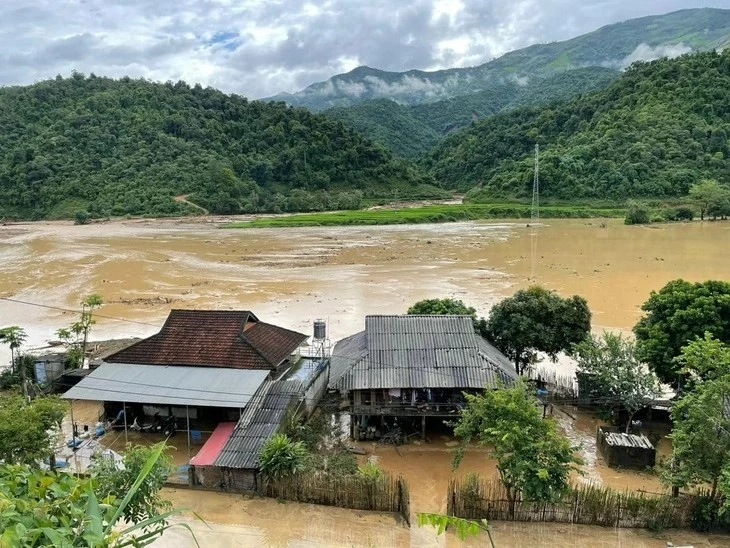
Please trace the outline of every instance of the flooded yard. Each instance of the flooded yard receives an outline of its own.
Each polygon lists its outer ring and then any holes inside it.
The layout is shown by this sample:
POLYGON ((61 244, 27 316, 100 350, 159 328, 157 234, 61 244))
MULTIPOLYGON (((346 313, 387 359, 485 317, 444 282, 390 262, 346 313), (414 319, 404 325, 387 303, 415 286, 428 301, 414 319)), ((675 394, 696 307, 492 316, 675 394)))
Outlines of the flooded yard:
MULTIPOLYGON (((730 240, 730 223, 695 223, 640 227, 625 226, 616 220, 549 220, 535 239, 521 222, 476 222, 439 225, 233 230, 185 221, 136 221, 77 226, 64 223, 40 223, 0 227, 0 296, 9 300, 0 300, 0 325, 21 324, 30 334, 29 347, 54 338, 54 331, 77 320, 74 311, 83 295, 99 292, 105 301, 91 335, 94 340, 155 334, 171 308, 251 309, 263 320, 308 333, 315 318, 325 318, 333 341, 363 329, 365 314, 399 314, 419 299, 449 296, 463 300, 485 315, 495 302, 536 282, 565 294, 581 294, 589 300, 595 329, 630 330, 640 315, 640 306, 651 292, 678 276, 692 281, 728 277, 730 255, 723 252, 730 240)), ((438 538, 430 528, 407 527, 391 516, 185 489, 165 490, 175 505, 197 511, 212 527, 186 518, 199 534, 202 546, 484 546, 485 538, 462 543, 450 535, 438 538)), ((449 478, 475 471, 488 478, 496 472, 487 448, 470 448, 459 470, 451 472, 453 440, 436 435, 427 443, 396 447, 361 443, 384 469, 404 476, 410 483, 413 511, 443 512, 449 478)), ((550 524, 494 523, 496 546, 619 546, 660 547, 670 540, 676 545, 729 546, 730 538, 671 531, 657 536, 648 532, 550 524)), ((595 452, 595 432, 599 419, 570 409, 554 413, 573 443, 584 445, 584 475, 573 478, 619 488, 661 490, 654 474, 609 470, 595 452)), ((111 432, 102 442, 120 452, 127 442, 156 442, 149 434, 111 432)), ((185 433, 178 433, 172 460, 182 467, 197 450, 188 451, 185 433)), ((186 532, 178 529, 157 542, 158 546, 192 546, 186 532)), ((94 412, 89 408, 74 417, 77 422, 95 421, 94 412)), ((562 374, 572 372, 567 360, 555 366, 562 374)), ((658 445, 658 454, 667 454, 671 448, 664 439, 658 445)))

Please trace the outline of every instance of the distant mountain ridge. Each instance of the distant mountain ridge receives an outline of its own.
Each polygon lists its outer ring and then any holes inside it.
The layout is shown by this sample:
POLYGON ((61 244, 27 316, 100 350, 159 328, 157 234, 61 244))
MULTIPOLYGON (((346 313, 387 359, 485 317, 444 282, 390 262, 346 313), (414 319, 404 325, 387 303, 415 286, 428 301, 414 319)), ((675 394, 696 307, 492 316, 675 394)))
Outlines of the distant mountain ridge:
POLYGON ((286 102, 294 106, 301 106, 317 111, 333 107, 347 106, 374 99, 390 99, 406 105, 434 102, 534 78, 540 78, 572 69, 596 66, 621 69, 638 60, 648 61, 664 57, 674 57, 685 53, 720 49, 730 44, 730 9, 700 8, 683 10, 661 15, 644 17, 604 26, 594 31, 565 41, 534 45, 505 54, 499 58, 475 67, 455 68, 431 72, 416 70, 401 72, 390 72, 364 66, 358 67, 348 73, 336 75, 326 81, 313 84, 294 94, 283 93, 266 99, 286 102))
POLYGON ((576 95, 605 88, 621 74, 618 70, 598 67, 590 67, 563 72, 526 83, 512 82, 477 92, 437 102, 412 105, 401 105, 389 99, 374 99, 350 106, 327 109, 323 113, 342 122, 366 136, 385 145, 396 154, 405 157, 414 157, 425 152, 440 142, 445 136, 474 122, 504 111, 524 105, 537 105, 569 98, 576 95))
POLYGON ((722 52, 704 52, 632 65, 607 88, 549 105, 521 107, 489 117, 451 135, 420 159, 420 165, 443 187, 466 193, 465 201, 490 203, 507 198, 530 199, 533 184, 535 143, 540 144, 540 191, 543 198, 558 200, 608 199, 618 202, 631 198, 670 198, 686 196, 690 187, 703 179, 714 179, 727 186, 730 169, 730 58, 729 47, 722 52))

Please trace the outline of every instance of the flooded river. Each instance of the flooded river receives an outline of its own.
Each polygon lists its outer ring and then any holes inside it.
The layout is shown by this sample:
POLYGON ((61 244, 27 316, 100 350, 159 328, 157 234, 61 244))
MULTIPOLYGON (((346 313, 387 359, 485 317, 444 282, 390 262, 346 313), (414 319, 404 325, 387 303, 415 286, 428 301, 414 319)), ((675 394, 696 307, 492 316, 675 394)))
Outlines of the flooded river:
MULTIPOLYGON (((618 220, 548 220, 535 237, 523 222, 482 222, 406 226, 222 230, 213 223, 154 220, 75 226, 59 222, 0 226, 0 296, 11 300, 0 300, 0 326, 18 324, 30 332, 29 346, 53 339, 55 330, 76 321, 76 314, 61 309, 77 309, 82 295, 99 292, 107 303, 100 311, 91 338, 145 336, 157 331, 171 308, 243 308, 253 310, 261 319, 309 333, 313 319, 326 318, 333 341, 363 329, 365 314, 404 313, 409 305, 423 298, 456 297, 486 315, 491 305, 518 289, 537 282, 565 294, 585 295, 594 314, 594 328, 629 330, 640 316, 640 303, 670 280, 680 277, 693 281, 729 277, 730 255, 724 252, 730 240, 730 223, 698 223, 637 227, 625 226, 618 220)), ((430 529, 407 528, 390 516, 249 498, 233 495, 178 490, 167 492, 177 505, 189 507, 211 522, 211 529, 194 522, 204 546, 460 546, 452 536, 438 538, 430 529)), ((665 540, 702 546, 729 546, 730 539, 675 532, 655 536, 643 531, 574 527, 562 524, 495 524, 496 546, 665 546, 665 540)), ((403 475, 410 481, 413 511, 444 511, 446 485, 451 472, 446 439, 403 449, 404 457, 391 448, 373 448, 383 468, 403 475)), ((620 474, 605 467, 594 455, 587 455, 586 479, 617 487, 659 489, 656 478, 648 474, 620 474)), ((582 416, 557 416, 574 443, 590 442, 597 422, 582 416)), ((482 450, 469 451, 459 474, 474 471, 489 475, 494 466, 482 450)), ((189 546, 183 530, 162 538, 158 546, 189 546)), ((485 538, 466 545, 484 545, 485 538)))
MULTIPOLYGON (((402 313, 419 298, 459 297, 485 315, 492 304, 520 288, 539 282, 566 295, 576 293, 586 297, 593 312, 595 328, 630 329, 640 315, 639 307, 651 292, 678 276, 690 280, 727 277, 730 270, 730 254, 723 252, 730 240, 730 223, 697 223, 650 226, 625 226, 618 220, 549 220, 535 238, 522 222, 477 222, 431 225, 232 230, 217 229, 215 224, 174 221, 132 221, 82 226, 60 223, 38 223, 0 227, 0 296, 47 306, 76 309, 82 296, 98 291, 106 302, 99 315, 130 320, 122 321, 99 317, 92 335, 93 339, 153 334, 172 307, 248 308, 262 319, 307 332, 316 317, 327 318, 333 341, 363 329, 365 314, 402 313)), ((32 345, 52 338, 55 330, 76 320, 72 313, 0 300, 0 325, 20 324, 30 333, 32 345)))

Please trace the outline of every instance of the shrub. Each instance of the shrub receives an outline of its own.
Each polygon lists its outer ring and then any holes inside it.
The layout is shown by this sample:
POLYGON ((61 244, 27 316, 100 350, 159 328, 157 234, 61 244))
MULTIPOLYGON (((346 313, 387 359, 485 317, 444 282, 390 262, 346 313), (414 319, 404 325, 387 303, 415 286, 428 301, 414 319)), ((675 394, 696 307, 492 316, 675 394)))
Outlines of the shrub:
POLYGON ((694 212, 691 208, 684 206, 675 209, 674 214, 675 220, 680 221, 692 221, 694 218, 694 212))
POLYGON ((90 219, 90 214, 86 211, 78 211, 75 215, 75 224, 82 225, 88 224, 88 223, 90 219))
POLYGON ((359 474, 363 477, 367 478, 371 480, 378 480, 383 478, 384 474, 383 472, 377 463, 369 459, 365 464, 359 467, 359 474))
POLYGON ((646 224, 650 222, 650 212, 649 208, 646 204, 638 202, 629 202, 624 223, 628 225, 637 224, 646 224))
POLYGON ((298 474, 304 471, 307 467, 309 459, 309 452, 303 443, 291 441, 287 435, 283 434, 276 434, 268 440, 262 449, 259 456, 259 467, 262 474, 269 479, 279 479, 298 474))

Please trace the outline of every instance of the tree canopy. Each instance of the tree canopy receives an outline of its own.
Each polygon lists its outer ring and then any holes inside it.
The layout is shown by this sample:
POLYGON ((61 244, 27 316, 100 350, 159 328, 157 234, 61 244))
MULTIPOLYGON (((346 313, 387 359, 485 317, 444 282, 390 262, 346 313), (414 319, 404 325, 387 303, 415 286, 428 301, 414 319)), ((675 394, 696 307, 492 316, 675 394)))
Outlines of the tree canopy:
POLYGON ((634 64, 605 89, 547 105, 523 107, 488 118, 452 135, 425 156, 421 162, 443 186, 469 192, 465 199, 473 201, 494 201, 495 197, 529 198, 532 189, 534 144, 540 143, 540 189, 542 197, 565 200, 607 198, 623 201, 631 197, 673 197, 686 195, 692 185, 703 179, 716 179, 726 187, 730 163, 729 135, 730 127, 730 96, 725 92, 730 86, 730 49, 721 53, 709 52, 634 64))
MULTIPOLYGON (((512 505, 520 493, 525 500, 557 500, 569 487, 568 480, 569 474, 580 461, 574 454, 578 447, 573 447, 553 418, 543 418, 541 408, 524 383, 520 382, 513 387, 506 387, 496 390, 488 389, 477 395, 465 394, 467 404, 453 432, 465 444, 475 439, 480 445, 488 445, 493 448, 501 481, 505 487, 512 505)), ((461 453, 457 453, 456 466, 460 461, 461 453)))
POLYGON ((41 461, 49 458, 52 454, 55 440, 53 432, 59 425, 65 414, 66 403, 54 397, 36 398, 29 404, 23 397, 16 395, 2 395, 0 399, 0 461, 9 464, 23 464, 36 465, 41 461))
MULTIPOLYGON (((711 485, 711 495, 714 497, 719 481, 724 474, 730 475, 730 374, 700 384, 683 396, 671 409, 673 424, 671 436, 673 448, 672 461, 668 473, 674 485, 684 486, 711 485)), ((730 496, 728 491, 725 496, 730 496)))
POLYGON ((30 86, 0 88, 0 215, 26 218, 59 217, 72 218, 81 209, 93 216, 200 213, 199 209, 176 197, 185 196, 212 212, 228 213, 297 210, 304 204, 311 209, 337 208, 352 201, 351 192, 360 191, 369 196, 391 196, 397 188, 403 196, 436 193, 425 173, 405 160, 395 159, 389 151, 330 118, 277 103, 263 103, 182 82, 161 84, 127 78, 114 79, 76 73, 71 77, 44 81, 30 86), (296 191, 300 198, 289 202, 296 191))
POLYGON ((603 408, 609 410, 620 408, 627 410, 629 414, 626 425, 626 432, 628 433, 633 415, 660 395, 658 380, 654 373, 650 371, 637 359, 634 342, 614 333, 606 332, 600 337, 590 336, 584 341, 574 346, 572 352, 577 361, 577 374, 579 378, 583 377, 590 388, 590 397, 603 408))
POLYGON ((696 204, 700 211, 701 220, 704 220, 706 214, 714 217, 730 215, 730 188, 713 179, 707 179, 693 185, 689 190, 689 198, 696 204))
POLYGON ((534 286, 520 291, 498 303, 492 308, 486 323, 486 337, 509 358, 515 363, 518 374, 522 374, 535 358, 536 352, 544 352, 554 360, 560 352, 571 350, 572 346, 584 340, 590 331, 591 313, 585 299, 579 296, 562 298, 557 293, 538 286, 534 286))
POLYGON ((483 317, 478 319, 475 308, 466 305, 463 301, 448 298, 442 299, 426 299, 417 302, 407 310, 407 314, 412 315, 467 315, 472 318, 474 325, 475 331, 483 335, 486 335, 486 323, 483 317))
POLYGON ((648 300, 643 304, 642 309, 645 313, 633 329, 637 342, 637 356, 653 370, 662 382, 677 385, 682 365, 675 360, 680 354, 683 346, 708 333, 724 344, 730 343, 730 283, 712 280, 694 283, 679 279, 670 282, 657 292, 652 292, 648 300))

